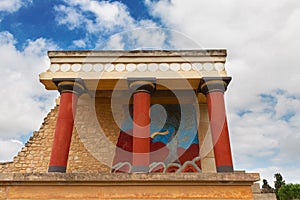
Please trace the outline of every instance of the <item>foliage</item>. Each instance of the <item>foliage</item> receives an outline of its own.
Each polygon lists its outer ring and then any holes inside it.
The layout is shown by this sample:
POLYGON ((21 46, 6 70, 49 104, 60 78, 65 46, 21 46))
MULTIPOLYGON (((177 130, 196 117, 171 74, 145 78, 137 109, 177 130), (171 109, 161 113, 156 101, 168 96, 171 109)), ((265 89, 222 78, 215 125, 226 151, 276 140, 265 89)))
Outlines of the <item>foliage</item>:
POLYGON ((274 185, 275 189, 276 198, 279 200, 278 192, 281 187, 285 185, 285 180, 284 182, 283 178, 280 173, 276 173, 275 175, 274 173, 274 179, 275 177, 276 181, 274 181, 274 185))
POLYGON ((300 184, 288 184, 281 186, 278 192, 279 199, 282 200, 291 200, 300 199, 300 184))
POLYGON ((263 193, 274 193, 274 189, 269 185, 267 180, 265 179, 263 179, 262 192, 263 193))

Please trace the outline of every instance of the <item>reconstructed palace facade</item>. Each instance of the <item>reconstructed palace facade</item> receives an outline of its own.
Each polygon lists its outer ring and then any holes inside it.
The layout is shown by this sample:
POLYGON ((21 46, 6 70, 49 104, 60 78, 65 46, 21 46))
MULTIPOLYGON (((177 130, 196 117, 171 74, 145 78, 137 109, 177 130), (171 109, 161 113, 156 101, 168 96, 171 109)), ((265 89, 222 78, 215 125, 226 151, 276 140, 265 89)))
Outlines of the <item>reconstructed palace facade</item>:
POLYGON ((188 50, 176 51, 142 50, 140 51, 52 51, 48 53, 51 63, 48 70, 40 74, 40 80, 47 90, 57 90, 60 94, 55 108, 50 111, 39 131, 36 131, 12 162, 0 163, 0 198, 49 199, 136 199, 140 198, 153 199, 253 199, 252 188, 253 183, 259 180, 259 174, 234 170, 224 97, 231 80, 225 69, 226 50, 188 50))

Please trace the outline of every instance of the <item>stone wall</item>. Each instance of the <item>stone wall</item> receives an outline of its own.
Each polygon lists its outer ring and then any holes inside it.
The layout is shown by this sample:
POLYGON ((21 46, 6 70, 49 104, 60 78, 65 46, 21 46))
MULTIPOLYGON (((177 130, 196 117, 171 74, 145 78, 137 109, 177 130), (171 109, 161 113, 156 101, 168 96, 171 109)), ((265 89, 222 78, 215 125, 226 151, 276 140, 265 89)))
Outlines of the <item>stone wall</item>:
MULTIPOLYGON (((110 109, 110 104, 97 104, 96 107, 92 105, 81 103, 85 101, 79 101, 69 154, 67 172, 97 172, 102 171, 106 172, 110 171, 111 159, 110 157, 113 157, 115 145, 118 135, 118 128, 114 122, 110 109), (100 124, 106 135, 96 134, 96 130, 97 124, 100 124), (95 110, 98 115, 96 118, 91 115, 95 110), (84 124, 85 120, 89 123, 84 124)), ((34 132, 28 141, 18 154, 18 155, 14 157, 12 162, 0 163, 0 173, 18 173, 47 172, 49 163, 58 110, 59 106, 58 105, 49 112, 42 125, 39 131, 34 132)))

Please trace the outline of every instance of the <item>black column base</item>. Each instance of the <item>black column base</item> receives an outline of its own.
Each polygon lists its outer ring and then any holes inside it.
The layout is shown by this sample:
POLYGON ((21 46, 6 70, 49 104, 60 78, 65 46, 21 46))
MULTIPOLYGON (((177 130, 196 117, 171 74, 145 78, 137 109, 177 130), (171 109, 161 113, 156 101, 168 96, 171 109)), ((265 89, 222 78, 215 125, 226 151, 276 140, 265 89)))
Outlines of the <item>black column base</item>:
POLYGON ((66 173, 66 166, 49 166, 48 168, 48 172, 55 172, 66 173))
POLYGON ((216 168, 218 173, 219 172, 233 172, 234 170, 233 171, 233 166, 218 166, 216 168))

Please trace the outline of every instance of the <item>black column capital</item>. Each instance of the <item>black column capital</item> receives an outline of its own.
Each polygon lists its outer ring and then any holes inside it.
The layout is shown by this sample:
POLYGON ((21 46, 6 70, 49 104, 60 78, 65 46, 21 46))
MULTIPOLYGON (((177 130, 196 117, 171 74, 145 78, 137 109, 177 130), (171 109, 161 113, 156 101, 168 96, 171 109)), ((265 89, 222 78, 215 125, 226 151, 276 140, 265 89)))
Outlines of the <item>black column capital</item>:
POLYGON ((83 93, 87 91, 87 89, 82 79, 80 78, 53 78, 52 80, 55 84, 57 87, 60 94, 67 92, 71 92, 76 94, 79 96, 83 94, 83 93))
POLYGON ((156 87, 156 78, 129 78, 127 79, 129 87, 129 88, 132 93, 142 92, 146 92, 151 94, 155 91, 156 87))
POLYGON ((230 77, 203 77, 200 82, 198 90, 198 92, 200 92, 206 95, 211 92, 223 92, 223 93, 227 90, 227 86, 228 86, 232 78, 230 77))

